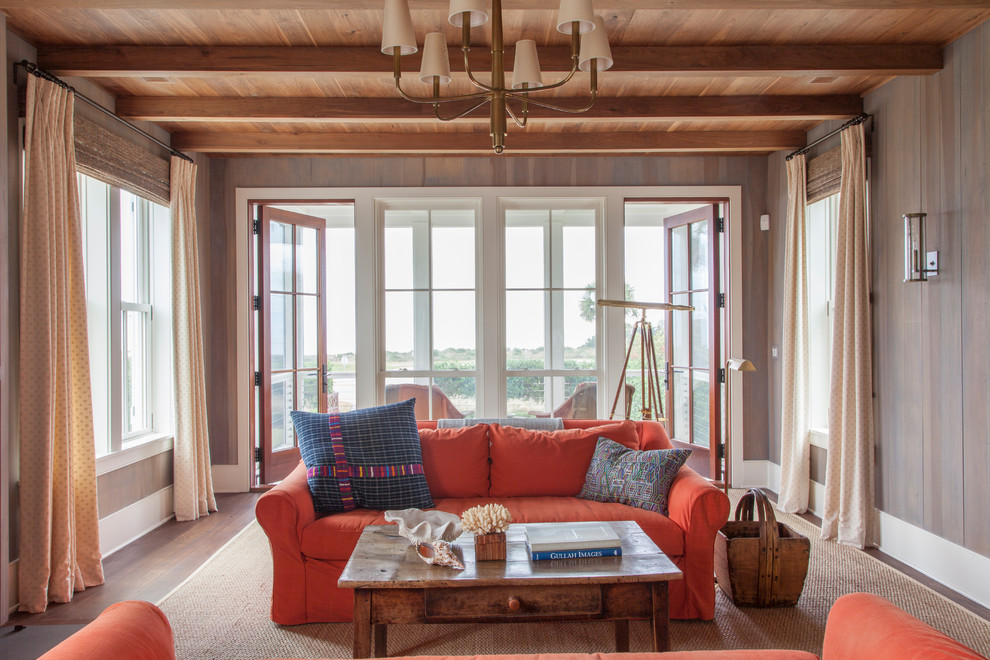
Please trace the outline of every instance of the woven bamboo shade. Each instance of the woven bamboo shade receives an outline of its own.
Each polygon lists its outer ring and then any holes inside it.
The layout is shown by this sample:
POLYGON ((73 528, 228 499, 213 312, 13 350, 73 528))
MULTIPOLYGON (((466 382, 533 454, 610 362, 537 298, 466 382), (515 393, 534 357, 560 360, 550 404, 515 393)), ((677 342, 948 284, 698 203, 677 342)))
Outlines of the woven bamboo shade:
POLYGON ((167 207, 170 202, 170 190, 169 186, 170 168, 169 161, 103 128, 76 113, 74 120, 74 129, 77 169, 85 174, 167 207))
POLYGON ((841 176, 841 148, 837 147, 809 160, 807 164, 807 204, 813 203, 831 195, 839 192, 841 176))

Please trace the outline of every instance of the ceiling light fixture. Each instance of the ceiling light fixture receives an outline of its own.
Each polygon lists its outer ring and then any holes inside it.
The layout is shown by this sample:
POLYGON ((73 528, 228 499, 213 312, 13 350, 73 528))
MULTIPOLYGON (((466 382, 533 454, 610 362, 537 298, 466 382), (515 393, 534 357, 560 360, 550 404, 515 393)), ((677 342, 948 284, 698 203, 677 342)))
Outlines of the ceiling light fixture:
POLYGON ((441 97, 439 87, 451 81, 448 53, 443 33, 435 32, 426 35, 419 81, 432 85, 432 95, 428 97, 414 97, 403 91, 400 84, 401 70, 401 56, 416 53, 418 49, 407 0, 386 0, 382 39, 382 52, 393 56, 395 85, 401 97, 412 102, 432 104, 438 121, 451 121, 465 116, 486 103, 490 103, 490 131, 495 154, 503 153, 507 131, 507 114, 519 127, 526 127, 530 103, 565 113, 583 113, 591 108, 597 96, 597 72, 611 67, 613 63, 602 17, 592 14, 591 0, 561 0, 557 25, 558 32, 571 35, 571 70, 561 81, 543 85, 535 41, 523 40, 516 43, 512 83, 507 87, 505 76, 501 0, 491 0, 490 16, 487 0, 451 0, 448 21, 462 30, 462 47, 465 71, 471 83, 482 90, 471 94, 441 97), (590 100, 586 106, 578 108, 561 107, 531 98, 531 92, 555 89, 567 84, 579 69, 590 73, 590 100), (470 68, 471 28, 485 24, 490 18, 492 22, 492 61, 491 84, 481 83, 470 68), (441 116, 440 103, 475 101, 470 107, 451 116, 441 116), (521 103, 517 113, 507 103, 510 99, 521 103))

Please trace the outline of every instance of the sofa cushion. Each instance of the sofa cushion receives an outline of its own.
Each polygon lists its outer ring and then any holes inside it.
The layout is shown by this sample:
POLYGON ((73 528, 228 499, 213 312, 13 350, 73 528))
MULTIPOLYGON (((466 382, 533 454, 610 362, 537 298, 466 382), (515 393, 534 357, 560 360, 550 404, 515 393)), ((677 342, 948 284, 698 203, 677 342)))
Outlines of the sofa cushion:
POLYGON ((639 447, 639 438, 634 421, 625 421, 588 428, 546 432, 526 430, 513 427, 494 425, 490 426, 491 454, 491 497, 540 496, 560 496, 573 497, 580 491, 599 437, 607 437, 627 447, 635 448, 639 447))
POLYGON ((291 411, 291 417, 299 437, 300 452, 307 469, 307 478, 317 514, 345 511, 357 507, 373 509, 431 508, 433 504, 424 474, 419 436, 413 409, 415 401, 411 399, 399 403, 351 411, 336 415, 291 411))
POLYGON ((489 491, 489 446, 488 425, 481 424, 461 428, 427 429, 420 428, 419 432, 424 470, 430 493, 433 498, 468 497, 486 497, 489 491))
POLYGON ((673 449, 640 451, 632 450, 606 438, 598 441, 579 497, 602 502, 616 502, 667 515, 668 511, 668 492, 680 469, 691 454, 691 450, 673 449))
MULTIPOLYGON (((665 516, 620 504, 597 502, 570 497, 545 496, 541 497, 501 498, 493 500, 509 509, 514 523, 619 520, 631 520, 636 522, 664 553, 673 558, 682 556, 685 551, 684 531, 665 516)), ((301 541, 301 553, 309 558, 331 561, 347 561, 366 525, 385 524, 383 512, 364 509, 357 509, 318 519, 308 524, 303 530, 301 541)), ((473 506, 493 503, 492 499, 486 498, 444 498, 435 500, 435 509, 459 515, 473 506)))

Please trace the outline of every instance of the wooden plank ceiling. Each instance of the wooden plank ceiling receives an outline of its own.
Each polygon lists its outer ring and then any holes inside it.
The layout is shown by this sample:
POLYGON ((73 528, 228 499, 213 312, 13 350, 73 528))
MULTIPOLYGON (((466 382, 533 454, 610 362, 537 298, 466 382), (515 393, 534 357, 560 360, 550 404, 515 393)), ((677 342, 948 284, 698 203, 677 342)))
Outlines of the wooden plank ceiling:
MULTIPOLYGON (((88 79, 115 97, 117 114, 130 119, 153 122, 172 134, 173 145, 186 151, 212 154, 449 154, 491 155, 487 105, 454 122, 438 122, 431 106, 400 100, 394 86, 391 58, 379 51, 384 0, 361 4, 327 0, 0 0, 9 28, 38 49, 38 65, 62 77, 88 79)), ((594 11, 604 19, 616 66, 599 75, 599 99, 589 112, 572 115, 534 107, 526 129, 510 124, 505 156, 542 154, 711 153, 758 154, 804 146, 805 132, 823 121, 853 117, 862 111, 862 95, 898 75, 931 75, 942 68, 942 47, 990 17, 990 0, 662 0, 594 0, 594 11)), ((557 0, 504 0, 504 40, 536 39, 545 82, 561 78, 569 69, 568 37, 555 31, 557 0)), ((447 0, 409 0, 420 46, 425 32, 442 30, 447 37, 454 80, 443 94, 474 92, 464 72, 458 29, 446 23, 447 0)), ((569 84, 539 97, 572 108, 586 104, 589 74, 578 73, 569 84)), ((490 24, 473 30, 472 68, 483 81, 490 68, 490 24)), ((403 88, 412 95, 428 95, 431 89, 418 81, 419 54, 402 58, 403 88)), ((509 44, 504 62, 511 69, 514 51, 509 44)))

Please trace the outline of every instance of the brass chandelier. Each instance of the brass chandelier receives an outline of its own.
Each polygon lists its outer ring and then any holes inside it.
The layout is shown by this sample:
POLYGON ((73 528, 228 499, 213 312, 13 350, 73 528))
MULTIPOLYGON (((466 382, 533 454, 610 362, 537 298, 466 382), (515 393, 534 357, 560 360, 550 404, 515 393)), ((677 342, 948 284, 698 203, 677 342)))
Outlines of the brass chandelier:
POLYGON ((401 56, 416 53, 418 49, 407 0, 386 0, 381 52, 393 55, 395 86, 401 97, 412 102, 432 104, 438 121, 451 121, 464 117, 486 103, 490 103, 490 133, 495 154, 504 152, 508 116, 520 127, 526 127, 530 103, 561 112, 576 114, 590 110, 597 96, 597 71, 609 69, 613 63, 602 17, 592 14, 591 0, 561 0, 557 25, 558 32, 571 35, 571 69, 563 79, 551 84, 543 84, 535 41, 523 39, 516 43, 512 85, 507 87, 505 76, 501 0, 491 0, 490 13, 487 0, 451 0, 448 21, 461 29, 464 67, 470 82, 481 91, 465 95, 441 97, 440 86, 450 83, 450 68, 446 43, 442 32, 428 33, 425 40, 419 81, 432 85, 432 96, 415 98, 401 88, 401 56), (562 107, 531 98, 532 93, 558 88, 568 83, 579 69, 590 73, 590 102, 579 108, 562 107), (490 85, 480 82, 470 68, 471 28, 485 24, 490 18, 492 23, 492 68, 490 85), (441 116, 440 103, 475 101, 468 108, 450 116, 441 116), (509 99, 520 102, 517 112, 508 104, 509 99))

